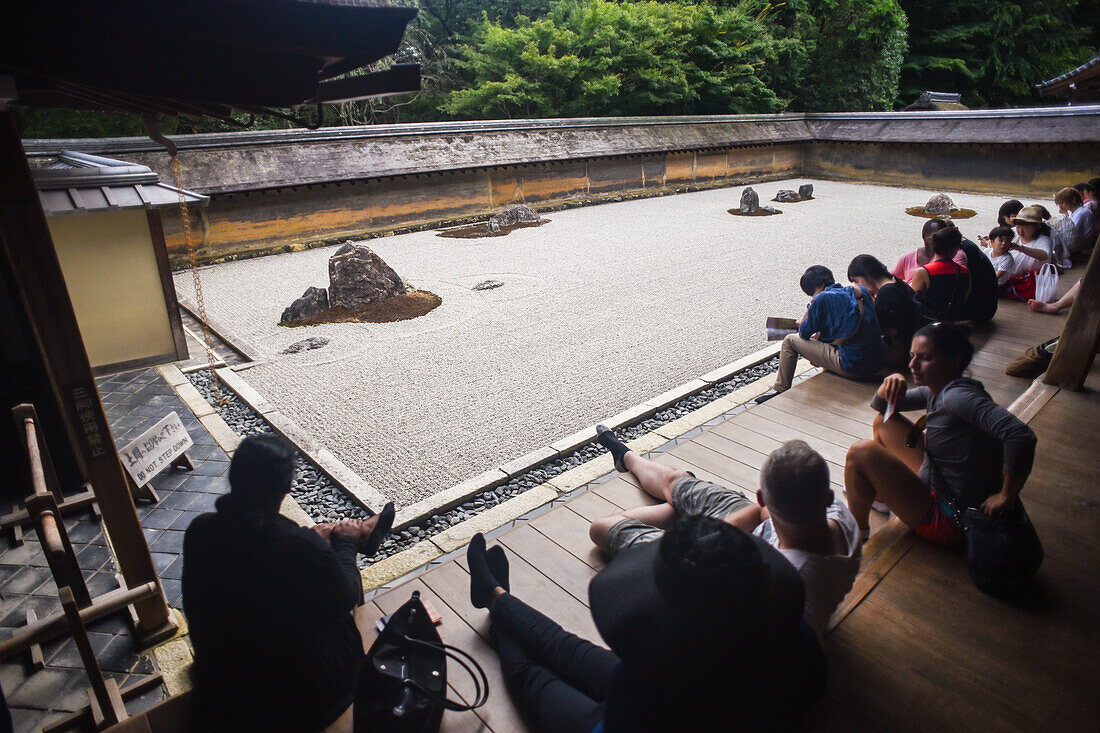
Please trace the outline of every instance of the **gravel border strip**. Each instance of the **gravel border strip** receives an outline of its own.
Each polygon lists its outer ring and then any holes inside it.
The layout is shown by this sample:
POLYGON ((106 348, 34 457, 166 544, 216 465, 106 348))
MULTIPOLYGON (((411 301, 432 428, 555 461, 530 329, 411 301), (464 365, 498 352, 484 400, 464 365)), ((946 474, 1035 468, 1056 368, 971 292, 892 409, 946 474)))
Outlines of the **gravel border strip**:
MULTIPOLYGON (((592 440, 552 458, 527 467, 510 476, 500 468, 459 485, 456 489, 489 476, 491 484, 479 492, 427 517, 398 527, 374 557, 360 557, 360 566, 364 567, 393 556, 548 482, 566 472, 576 469, 606 453, 606 449, 592 440)), ((653 407, 663 396, 623 412, 611 419, 628 418, 614 428, 626 443, 656 432, 660 427, 685 417, 714 401, 772 374, 778 368, 778 356, 739 370, 660 409, 653 407)), ((339 485, 304 451, 299 451, 298 470, 291 487, 291 496, 316 523, 370 517, 372 512, 347 496, 339 485)), ((222 380, 222 392, 230 397, 228 405, 218 406, 213 402, 209 369, 184 375, 228 425, 240 436, 278 433, 271 423, 222 380)), ((693 389, 708 382, 706 377, 721 374, 722 369, 689 383, 693 389)), ((585 430, 561 442, 579 439, 585 430)))

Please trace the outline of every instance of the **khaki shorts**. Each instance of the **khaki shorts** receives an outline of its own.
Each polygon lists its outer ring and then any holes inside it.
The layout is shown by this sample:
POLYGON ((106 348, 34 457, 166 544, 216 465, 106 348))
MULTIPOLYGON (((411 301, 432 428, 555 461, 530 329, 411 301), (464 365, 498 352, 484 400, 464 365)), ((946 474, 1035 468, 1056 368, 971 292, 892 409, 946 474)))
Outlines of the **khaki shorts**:
MULTIPOLYGON (((753 502, 741 492, 711 482, 698 479, 690 475, 679 478, 671 491, 671 504, 679 515, 705 515, 722 520, 747 506, 751 506, 753 502)), ((613 525, 608 533, 607 542, 610 555, 614 555, 622 550, 639 543, 658 540, 665 530, 653 527, 633 518, 626 518, 613 525)))

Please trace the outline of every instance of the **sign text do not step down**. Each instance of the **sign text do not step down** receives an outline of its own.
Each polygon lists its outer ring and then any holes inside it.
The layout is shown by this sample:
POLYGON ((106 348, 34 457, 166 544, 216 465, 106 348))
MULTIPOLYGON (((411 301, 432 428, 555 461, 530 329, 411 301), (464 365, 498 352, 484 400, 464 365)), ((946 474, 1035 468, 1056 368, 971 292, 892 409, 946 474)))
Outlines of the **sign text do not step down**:
POLYGON ((192 446, 193 442, 182 423, 177 413, 173 411, 151 428, 145 432, 120 451, 120 455, 127 470, 138 486, 144 486, 155 476, 169 466, 192 446))

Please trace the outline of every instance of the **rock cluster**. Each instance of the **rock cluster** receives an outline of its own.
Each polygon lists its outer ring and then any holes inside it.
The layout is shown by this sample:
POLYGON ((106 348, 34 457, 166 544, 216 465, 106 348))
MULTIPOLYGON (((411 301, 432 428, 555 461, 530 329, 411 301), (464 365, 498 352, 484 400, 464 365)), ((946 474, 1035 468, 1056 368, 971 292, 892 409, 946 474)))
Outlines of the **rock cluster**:
POLYGON ((740 199, 739 210, 741 214, 750 214, 757 213, 760 209, 759 197, 752 187, 746 187, 743 191, 740 199))
POLYGON ((793 190, 779 190, 776 195, 775 200, 779 202, 796 202, 801 201, 802 197, 799 193, 793 190))
POLYGON ((287 323, 308 318, 317 314, 329 307, 329 299, 326 289, 311 286, 306 289, 305 293, 282 312, 280 322, 287 323))
POLYGON ((488 220, 486 228, 489 233, 497 233, 503 228, 512 227, 522 224, 538 224, 541 220, 537 212, 525 205, 519 205, 494 215, 488 220))
POLYGON ((799 185, 798 194, 800 198, 805 199, 812 198, 814 189, 812 184, 804 184, 799 185))
POLYGON ((473 286, 472 290, 478 291, 482 291, 494 289, 502 287, 505 283, 501 281, 489 279, 490 280, 485 280, 473 286))
POLYGON ((935 215, 948 214, 957 208, 949 197, 944 194, 937 194, 928 201, 924 207, 925 213, 935 215))
POLYGON ((365 244, 348 241, 333 254, 329 261, 329 271, 330 283, 328 297, 331 306, 350 309, 384 300, 408 292, 412 289, 399 275, 365 244))

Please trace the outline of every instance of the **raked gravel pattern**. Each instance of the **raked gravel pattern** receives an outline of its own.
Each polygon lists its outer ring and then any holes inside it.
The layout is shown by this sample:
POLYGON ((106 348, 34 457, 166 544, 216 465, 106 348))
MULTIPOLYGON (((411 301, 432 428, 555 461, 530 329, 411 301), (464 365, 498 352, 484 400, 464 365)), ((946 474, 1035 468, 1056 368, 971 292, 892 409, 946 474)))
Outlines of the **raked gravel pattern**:
MULTIPOLYGON (((600 444, 592 442, 558 458, 540 464, 497 487, 485 490, 447 511, 438 513, 401 530, 386 540, 376 556, 359 558, 360 567, 364 567, 403 550, 530 489, 607 452, 600 444)), ((297 460, 297 472, 291 486, 291 496, 318 523, 365 518, 371 514, 344 494, 318 466, 299 452, 297 460)), ((648 418, 617 430, 617 435, 626 442, 646 434, 742 387, 772 374, 778 367, 778 357, 740 372, 721 382, 665 408, 648 418)), ((220 405, 212 392, 210 371, 205 370, 189 374, 188 378, 231 428, 240 436, 276 433, 267 421, 223 385, 219 393, 227 402, 220 405)))
MULTIPOLYGON (((815 184, 814 200, 782 206, 783 215, 763 218, 732 217, 725 211, 739 201, 741 187, 606 204, 548 213, 549 225, 515 231, 506 237, 471 240, 439 238, 430 230, 368 241, 371 247, 412 284, 442 296, 442 305, 422 318, 391 324, 331 324, 301 328, 278 327, 280 312, 309 286, 327 286, 327 261, 334 247, 210 266, 201 271, 207 310, 215 321, 257 350, 260 363, 240 375, 264 397, 385 496, 407 506, 764 347, 763 322, 768 315, 800 316, 808 302, 796 283, 809 264, 825 264, 841 279, 854 255, 871 252, 889 265, 919 245, 923 220, 906 214, 904 208, 925 203, 935 191, 795 179, 754 185, 763 200, 806 181, 815 184), (312 335, 330 339, 324 348, 285 355, 279 352, 312 335), (486 279, 502 280, 504 287, 480 292, 471 288, 486 279)), ((958 225, 971 239, 990 231, 1003 198, 948 192, 957 205, 980 213, 958 225)), ((175 284, 182 297, 194 298, 189 273, 179 273, 175 284)))

